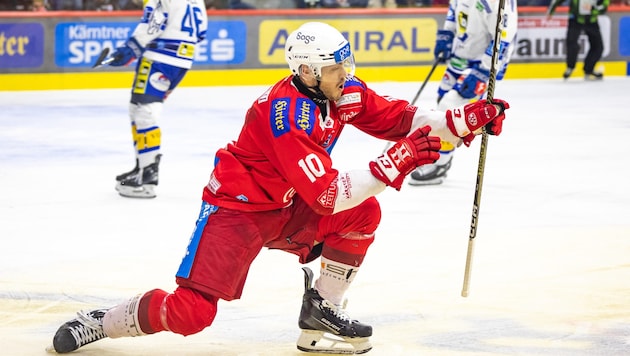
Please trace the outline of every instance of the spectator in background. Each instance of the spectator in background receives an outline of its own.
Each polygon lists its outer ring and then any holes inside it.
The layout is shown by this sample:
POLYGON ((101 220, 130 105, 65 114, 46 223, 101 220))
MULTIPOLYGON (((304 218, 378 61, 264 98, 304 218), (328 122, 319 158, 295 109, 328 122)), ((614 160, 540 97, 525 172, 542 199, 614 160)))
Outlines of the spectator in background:
POLYGON ((296 8, 367 8, 370 0, 295 0, 296 8))
MULTIPOLYGON (((578 40, 581 33, 584 32, 588 39, 590 48, 585 58, 583 67, 585 80, 599 80, 603 79, 603 72, 600 70, 595 70, 596 63, 600 60, 603 53, 603 42, 600 29, 598 22, 598 16, 606 12, 609 4, 609 0, 569 0, 569 16, 567 33, 566 38, 566 50, 567 48, 566 63, 567 67, 563 75, 564 80, 569 78, 574 71, 580 47, 578 40)), ((559 5, 566 0, 553 0, 547 12, 547 19, 550 19, 559 5)))
POLYGON ((552 0, 518 0, 517 2, 518 6, 543 6, 548 7, 551 1, 552 0))
POLYGON ((228 4, 228 8, 231 9, 255 9, 255 6, 252 5, 246 2, 244 2, 241 0, 229 0, 228 4))
POLYGON ((39 12, 42 11, 48 11, 48 5, 45 0, 33 0, 32 3, 31 7, 31 11, 39 12))
POLYGON ((67 10, 81 10, 85 9, 84 6, 84 0, 50 0, 49 3, 51 9, 54 10, 60 11, 67 10))

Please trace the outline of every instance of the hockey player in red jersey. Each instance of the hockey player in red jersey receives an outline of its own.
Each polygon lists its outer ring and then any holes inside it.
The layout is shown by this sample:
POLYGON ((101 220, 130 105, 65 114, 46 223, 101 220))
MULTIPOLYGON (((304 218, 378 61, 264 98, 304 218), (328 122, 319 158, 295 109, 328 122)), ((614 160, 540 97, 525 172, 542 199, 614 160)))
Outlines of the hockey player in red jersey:
POLYGON ((286 40, 285 53, 292 74, 273 85, 254 102, 246 114, 245 123, 238 138, 217 152, 214 169, 204 190, 202 207, 186 253, 176 274, 177 288, 172 292, 156 289, 140 294, 115 307, 78 313, 78 317, 63 324, 53 338, 54 351, 65 354, 104 337, 140 336, 165 331, 186 335, 197 333, 211 325, 216 315, 218 299, 231 300, 240 298, 250 265, 263 247, 283 250, 297 255, 302 264, 321 258, 321 271, 316 281, 311 270, 305 267, 305 289, 298 324, 302 332, 297 342, 298 349, 308 352, 357 354, 369 351, 372 327, 349 317, 342 305, 344 295, 359 270, 380 221, 381 211, 375 196, 389 186, 399 190, 406 176, 418 166, 434 162, 439 157, 440 141, 445 139, 457 146, 462 142, 469 143, 484 125, 489 133, 500 134, 508 103, 497 99, 493 105, 481 100, 446 112, 421 110, 405 101, 378 95, 354 74, 354 60, 348 41, 334 28, 324 23, 308 22, 290 34, 286 40), (345 125, 353 125, 367 134, 395 142, 389 150, 366 165, 362 170, 336 170, 329 155, 345 125))

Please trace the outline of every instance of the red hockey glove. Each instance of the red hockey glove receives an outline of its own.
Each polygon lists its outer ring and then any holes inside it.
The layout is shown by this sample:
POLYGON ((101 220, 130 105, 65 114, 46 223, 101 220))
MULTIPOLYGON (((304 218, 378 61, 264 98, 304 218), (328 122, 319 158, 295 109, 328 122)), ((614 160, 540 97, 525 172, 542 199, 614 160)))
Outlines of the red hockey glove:
POLYGON ((495 135, 499 135, 502 130, 502 124, 505 117, 504 111, 509 108, 509 104, 505 101, 500 99, 494 99, 491 105, 484 99, 450 110, 446 111, 447 125, 453 134, 464 139, 464 144, 469 145, 475 135, 481 133, 481 128, 485 126, 488 134, 495 135))
POLYGON ((431 129, 428 125, 415 131, 408 136, 398 141, 382 155, 375 160, 370 162, 369 166, 372 174, 387 185, 399 190, 407 174, 411 173, 417 166, 433 163, 439 158, 439 151, 441 147, 440 138, 435 136, 428 136, 431 129))

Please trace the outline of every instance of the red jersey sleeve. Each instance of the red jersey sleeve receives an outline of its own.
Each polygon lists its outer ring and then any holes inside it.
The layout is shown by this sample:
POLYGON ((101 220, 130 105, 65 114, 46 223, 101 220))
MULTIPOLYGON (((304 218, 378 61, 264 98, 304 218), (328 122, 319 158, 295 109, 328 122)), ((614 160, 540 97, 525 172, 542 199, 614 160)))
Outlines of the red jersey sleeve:
POLYGON ((386 96, 381 96, 368 87, 365 82, 356 77, 350 77, 346 82, 346 86, 342 97, 337 101, 336 105, 339 118, 345 122, 353 125, 362 131, 377 138, 395 141, 405 137, 409 133, 417 107, 410 105, 407 101, 386 96))

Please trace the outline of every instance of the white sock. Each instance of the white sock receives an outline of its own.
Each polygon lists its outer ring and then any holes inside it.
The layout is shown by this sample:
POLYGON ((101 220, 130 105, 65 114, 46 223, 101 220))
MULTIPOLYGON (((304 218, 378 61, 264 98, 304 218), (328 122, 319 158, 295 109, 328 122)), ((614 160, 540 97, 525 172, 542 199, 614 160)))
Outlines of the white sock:
POLYGON ((358 267, 348 265, 325 258, 321 256, 321 264, 320 277, 314 282, 314 287, 322 297, 337 305, 341 305, 345 294, 359 269, 358 267))
POLYGON ((116 338, 126 336, 137 336, 146 335, 140 328, 138 320, 138 305, 143 294, 139 294, 125 302, 114 307, 107 311, 103 318, 103 330, 106 335, 111 338, 116 338))

